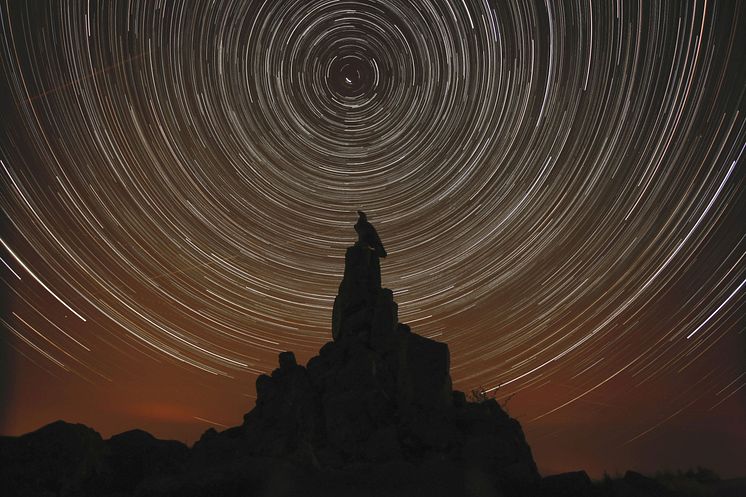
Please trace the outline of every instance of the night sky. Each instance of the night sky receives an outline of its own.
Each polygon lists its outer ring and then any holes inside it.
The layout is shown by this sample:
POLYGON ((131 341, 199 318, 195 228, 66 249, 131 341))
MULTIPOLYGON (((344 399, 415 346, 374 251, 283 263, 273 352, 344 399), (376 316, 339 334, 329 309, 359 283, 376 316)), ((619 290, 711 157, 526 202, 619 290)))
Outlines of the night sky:
POLYGON ((466 391, 480 386, 493 393, 522 424, 542 473, 584 469, 591 473, 707 466, 726 476, 743 476, 746 457, 746 193, 746 115, 746 4, 738 2, 388 0, 372 1, 3 0, 0 9, 0 127, 2 330, 0 334, 0 434, 21 434, 58 419, 88 424, 106 436, 136 427, 191 443, 207 428, 237 425, 255 402, 255 377, 276 367, 278 351, 293 350, 304 365, 331 336, 331 306, 343 273, 345 247, 354 242, 355 209, 365 209, 389 252, 382 264, 384 286, 393 289, 401 317, 415 332, 449 344, 454 387, 466 391))

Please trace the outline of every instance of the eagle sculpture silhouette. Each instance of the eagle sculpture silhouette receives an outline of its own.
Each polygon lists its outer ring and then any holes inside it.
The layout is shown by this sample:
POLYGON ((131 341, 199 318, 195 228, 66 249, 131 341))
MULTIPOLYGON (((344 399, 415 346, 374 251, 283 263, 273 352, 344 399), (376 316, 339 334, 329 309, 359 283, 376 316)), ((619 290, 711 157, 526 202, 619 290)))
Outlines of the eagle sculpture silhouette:
POLYGON ((384 259, 387 255, 379 236, 372 224, 368 222, 366 214, 363 211, 357 210, 359 217, 354 227, 356 232, 358 233, 358 242, 363 245, 368 247, 376 253, 380 257, 384 259))

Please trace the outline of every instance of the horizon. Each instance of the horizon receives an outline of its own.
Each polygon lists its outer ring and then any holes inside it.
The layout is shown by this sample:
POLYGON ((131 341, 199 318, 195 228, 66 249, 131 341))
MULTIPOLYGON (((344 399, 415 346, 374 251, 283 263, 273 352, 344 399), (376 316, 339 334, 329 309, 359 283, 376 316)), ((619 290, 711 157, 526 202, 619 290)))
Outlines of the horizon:
POLYGON ((292 350, 303 365, 330 339, 332 310, 358 208, 366 212, 389 253, 381 262, 383 285, 393 290, 401 321, 423 336, 449 344, 454 390, 487 389, 520 422, 539 468, 549 474, 582 469, 595 478, 614 472, 710 468, 724 478, 746 478, 740 460, 746 459, 746 349, 744 285, 746 281, 745 161, 746 15, 741 4, 678 2, 642 5, 619 2, 600 5, 431 1, 328 4, 282 0, 268 6, 261 2, 165 3, 156 9, 143 2, 6 3, 0 7, 3 123, 0 138, 2 300, 0 304, 0 435, 22 435, 58 419, 87 425, 106 437, 134 428, 191 445, 206 429, 235 426, 254 405, 256 377, 277 367, 277 353, 292 350))

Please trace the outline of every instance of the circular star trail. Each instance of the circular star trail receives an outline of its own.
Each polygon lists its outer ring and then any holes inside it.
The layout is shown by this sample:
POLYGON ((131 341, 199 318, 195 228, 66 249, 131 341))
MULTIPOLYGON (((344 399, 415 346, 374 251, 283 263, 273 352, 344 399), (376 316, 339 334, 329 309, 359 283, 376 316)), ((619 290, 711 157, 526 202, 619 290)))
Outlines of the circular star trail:
POLYGON ((743 395, 745 363, 729 353, 743 340, 746 233, 743 227, 746 68, 743 7, 739 3, 652 2, 327 1, 135 1, 5 2, 1 9, 5 116, 2 142, 3 284, 10 303, 2 321, 12 349, 57 376, 116 383, 115 355, 143 356, 230 380, 273 369, 279 350, 294 350, 307 359, 330 337, 331 305, 343 272, 344 250, 354 239, 355 209, 365 209, 390 253, 382 264, 384 283, 394 291, 401 319, 419 333, 449 343, 456 385, 524 395, 552 386, 551 401, 523 409, 523 421, 539 423, 597 395, 624 377, 623 398, 643 385, 652 396, 683 378, 695 384, 644 421, 611 437, 620 444, 634 443, 693 405, 713 410, 743 395))

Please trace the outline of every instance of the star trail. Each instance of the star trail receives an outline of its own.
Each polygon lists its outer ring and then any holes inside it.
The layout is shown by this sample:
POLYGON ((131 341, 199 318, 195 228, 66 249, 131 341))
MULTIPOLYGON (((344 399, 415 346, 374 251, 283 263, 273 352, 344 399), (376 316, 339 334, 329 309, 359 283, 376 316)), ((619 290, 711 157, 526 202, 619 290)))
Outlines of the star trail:
POLYGON ((399 304, 399 318, 416 332, 450 344, 454 386, 468 391, 479 386, 496 395, 522 423, 542 470, 649 469, 700 464, 740 477, 736 456, 746 457, 746 355, 744 286, 746 282, 745 167, 746 14, 740 2, 348 1, 171 1, 161 0, 33 2, 4 0, 0 8, 3 122, 0 149, 3 224, 1 250, 4 406, 0 420, 3 433, 21 433, 63 416, 111 434, 135 426, 190 441, 210 426, 234 426, 253 404, 255 375, 274 369, 278 351, 294 350, 305 362, 331 337, 331 308, 343 272, 345 247, 354 241, 355 210, 366 210, 390 254, 382 263, 383 279, 399 304))

